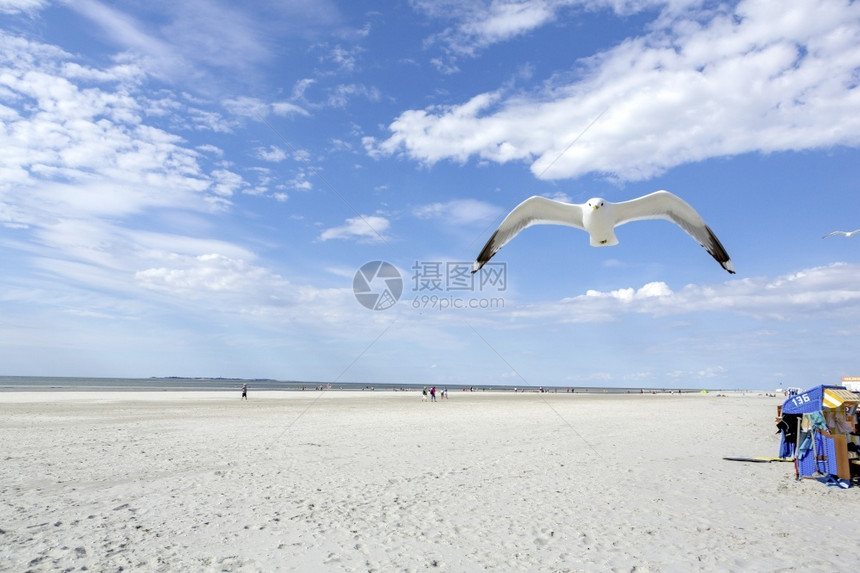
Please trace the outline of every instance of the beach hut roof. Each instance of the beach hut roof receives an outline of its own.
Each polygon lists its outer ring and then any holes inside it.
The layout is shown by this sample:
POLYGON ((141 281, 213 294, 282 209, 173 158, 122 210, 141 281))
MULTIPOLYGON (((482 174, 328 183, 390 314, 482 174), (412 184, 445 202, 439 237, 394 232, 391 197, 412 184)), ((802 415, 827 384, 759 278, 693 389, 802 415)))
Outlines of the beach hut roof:
POLYGON ((834 408, 844 404, 851 404, 856 405, 860 400, 860 395, 840 386, 832 386, 820 385, 788 398, 784 403, 781 411, 785 414, 799 414, 816 412, 824 408, 834 408))

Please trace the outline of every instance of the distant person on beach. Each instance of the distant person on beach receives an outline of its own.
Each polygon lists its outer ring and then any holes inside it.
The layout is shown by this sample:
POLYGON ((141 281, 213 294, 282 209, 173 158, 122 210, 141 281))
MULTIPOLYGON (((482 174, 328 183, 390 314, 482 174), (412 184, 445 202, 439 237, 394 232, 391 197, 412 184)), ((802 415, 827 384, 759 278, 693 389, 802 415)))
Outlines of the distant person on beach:
POLYGON ((422 392, 422 402, 426 402, 427 400, 427 388, 425 387, 423 387, 422 392))
POLYGON ((241 389, 242 393, 241 395, 241 399, 246 400, 247 400, 247 383, 244 383, 241 389))
POLYGON ((434 385, 430 390, 431 401, 434 402, 436 401, 436 388, 434 385))
POLYGON ((447 399, 448 397, 448 390, 446 386, 445 388, 443 388, 441 392, 441 396, 443 399, 447 399))

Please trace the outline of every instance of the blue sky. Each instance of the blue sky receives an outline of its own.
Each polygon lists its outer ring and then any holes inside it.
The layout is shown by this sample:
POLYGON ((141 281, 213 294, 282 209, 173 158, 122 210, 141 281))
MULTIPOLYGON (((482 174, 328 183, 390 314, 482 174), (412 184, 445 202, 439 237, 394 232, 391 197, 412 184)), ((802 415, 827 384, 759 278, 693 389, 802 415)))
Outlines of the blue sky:
MULTIPOLYGON (((806 387, 860 374, 860 237, 821 237, 833 230, 860 228, 860 5, 846 0, 727 2, 683 0, 400 1, 176 2, 0 0, 0 257, 0 373, 11 375, 260 377, 327 382, 548 385, 746 388, 806 387), (619 246, 593 249, 582 231, 549 225, 527 229, 493 258, 498 276, 472 284, 462 275, 507 211, 532 194, 583 203, 591 197, 624 200, 665 188, 691 203, 713 229, 733 259, 738 274, 730 275, 677 227, 662 221, 632 223, 618 229, 619 246), (388 261, 400 272, 403 288, 399 302, 384 310, 368 310, 353 295, 355 272, 369 261, 388 261)), ((371 276, 370 291, 380 293, 387 283, 371 276)))

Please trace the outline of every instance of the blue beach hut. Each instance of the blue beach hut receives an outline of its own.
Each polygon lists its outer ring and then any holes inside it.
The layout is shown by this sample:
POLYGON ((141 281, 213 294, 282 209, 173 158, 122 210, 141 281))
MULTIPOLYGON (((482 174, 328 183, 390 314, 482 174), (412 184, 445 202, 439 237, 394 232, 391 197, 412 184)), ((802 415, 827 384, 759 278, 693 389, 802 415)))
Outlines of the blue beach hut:
POLYGON ((860 439, 854 432, 858 430, 855 418, 860 395, 840 386, 821 385, 788 397, 782 406, 780 426, 782 433, 780 448, 780 458, 795 457, 798 477, 821 475, 834 475, 846 480, 851 478, 850 461, 848 443, 856 444, 851 449, 855 451, 860 439))

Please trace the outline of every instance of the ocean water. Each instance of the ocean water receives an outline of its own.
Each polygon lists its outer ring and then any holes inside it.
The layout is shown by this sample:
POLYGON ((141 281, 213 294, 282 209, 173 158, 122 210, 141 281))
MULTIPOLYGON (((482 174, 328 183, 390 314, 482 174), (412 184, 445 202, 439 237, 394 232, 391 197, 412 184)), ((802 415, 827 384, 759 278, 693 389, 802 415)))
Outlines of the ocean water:
MULTIPOLYGON (((324 389, 363 390, 371 385, 351 382, 346 383, 328 384, 318 382, 284 381, 264 379, 198 378, 164 377, 142 378, 38 377, 0 376, 0 392, 5 391, 196 391, 239 390, 243 384, 248 384, 249 390, 317 390, 324 389)), ((375 388, 393 389, 393 385, 376 385, 375 388)))
MULTIPOLYGON (((415 383, 393 384, 374 384, 359 382, 338 382, 334 383, 261 379, 201 378, 162 377, 144 378, 34 377, 0 376, 0 392, 7 391, 216 391, 237 391, 246 383, 250 391, 283 390, 297 391, 332 390, 419 390, 425 386, 429 388, 431 384, 415 383)), ((623 394, 628 393, 641 393, 642 388, 569 387, 564 386, 520 387, 516 390, 562 392, 623 394)), ((447 385, 449 392, 472 391, 514 391, 514 387, 505 385, 484 385, 479 387, 447 385)), ((658 392, 697 392, 700 390, 661 388, 644 388, 645 393, 658 392)), ((445 386, 437 385, 439 391, 445 386)))

